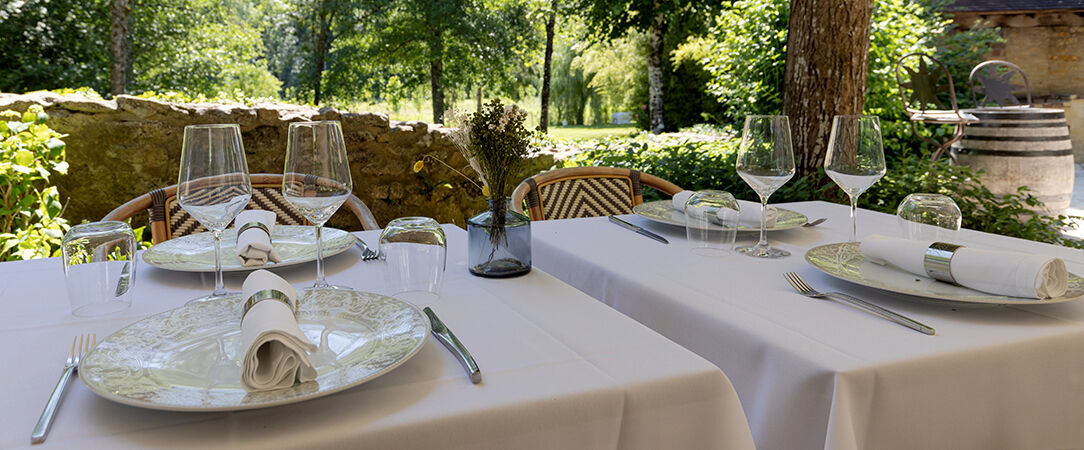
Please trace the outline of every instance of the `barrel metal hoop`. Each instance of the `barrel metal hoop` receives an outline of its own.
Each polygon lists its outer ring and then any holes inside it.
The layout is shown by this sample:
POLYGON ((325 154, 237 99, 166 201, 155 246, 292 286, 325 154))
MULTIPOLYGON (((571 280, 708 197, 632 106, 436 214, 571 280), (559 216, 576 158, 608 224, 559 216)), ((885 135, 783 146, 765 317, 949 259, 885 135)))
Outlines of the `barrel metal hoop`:
POLYGON ((1021 142, 1049 142, 1070 141, 1070 135, 1058 136, 997 136, 975 135, 968 135, 966 133, 963 139, 968 140, 982 141, 1021 142))
POLYGON ((956 148, 957 154, 980 155, 1005 156, 1010 157, 1046 157, 1073 156, 1073 150, 1024 151, 996 150, 981 150, 965 148, 956 148))

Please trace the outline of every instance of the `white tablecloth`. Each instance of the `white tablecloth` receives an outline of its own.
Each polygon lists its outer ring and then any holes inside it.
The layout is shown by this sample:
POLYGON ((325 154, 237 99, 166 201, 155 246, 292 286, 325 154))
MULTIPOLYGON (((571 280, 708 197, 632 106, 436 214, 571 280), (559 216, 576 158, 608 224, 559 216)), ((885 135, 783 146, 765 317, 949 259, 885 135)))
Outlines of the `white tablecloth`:
MULTIPOLYGON (((481 279, 468 275, 465 263, 465 231, 446 225, 450 249, 444 296, 431 305, 470 350, 483 370, 483 383, 473 386, 456 359, 433 338, 413 359, 383 377, 335 395, 288 406, 231 413, 180 413, 146 410, 117 404, 95 396, 77 380, 72 381, 45 446, 91 448, 168 447, 210 448, 274 448, 325 447, 417 449, 440 448, 629 448, 752 448, 752 439, 735 392, 725 375, 710 363, 539 270, 520 278, 500 280, 481 279)), ((139 263, 132 308, 121 314, 90 320, 71 317, 65 294, 60 259, 0 264, 0 339, 7 368, 1 372, 3 419, 0 423, 0 448, 29 447, 29 435, 60 373, 74 334, 94 332, 101 338, 135 320, 179 305, 212 289, 213 275, 168 272, 139 263)), ((326 262, 330 282, 378 292, 382 291, 382 262, 362 262, 355 248, 326 262)), ((314 264, 276 270, 298 288, 312 284, 314 264)), ((227 288, 239 289, 243 275, 227 275, 227 288)), ((358 234, 370 244, 378 242, 375 231, 358 234)))
MULTIPOLYGON (((656 224, 635 215, 622 218, 665 235, 672 243, 666 246, 597 218, 533 222, 534 264, 717 364, 735 384, 759 449, 995 449, 1084 448, 1084 302, 1016 307, 956 307, 930 303, 837 280, 808 265, 802 257, 807 248, 848 239, 850 224, 848 207, 820 201, 781 205, 828 222, 816 227, 769 233, 772 243, 792 252, 792 257, 764 261, 735 253, 719 260, 692 255, 682 228, 656 224), (781 275, 794 270, 818 290, 844 291, 897 311, 936 328, 937 336, 924 335, 836 302, 805 298, 794 292, 781 275)), ((965 230, 962 242, 996 248, 1046 253, 1063 257, 1073 273, 1084 274, 1084 252, 965 230)), ((859 210, 859 235, 899 233, 895 216, 859 210)), ((738 243, 756 241, 756 233, 740 233, 738 243)))

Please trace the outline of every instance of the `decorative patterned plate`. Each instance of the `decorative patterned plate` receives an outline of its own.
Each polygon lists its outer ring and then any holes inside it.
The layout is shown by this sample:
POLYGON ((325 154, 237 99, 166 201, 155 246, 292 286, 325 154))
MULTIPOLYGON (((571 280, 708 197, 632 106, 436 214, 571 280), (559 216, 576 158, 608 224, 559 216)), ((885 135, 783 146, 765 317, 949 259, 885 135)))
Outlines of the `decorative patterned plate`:
MULTIPOLYGON (((271 263, 261 266, 242 266, 236 255, 236 228, 231 227, 223 232, 221 240, 222 268, 224 272, 251 270, 282 267, 316 260, 315 229, 311 226, 276 225, 272 234, 272 242, 283 261, 276 263, 271 263)), ((191 272, 213 272, 215 268, 215 261, 213 237, 209 231, 171 239, 156 245, 143 252, 143 260, 150 265, 169 270, 191 272)), ((324 227, 322 239, 325 258, 344 252, 354 244, 356 239, 352 234, 339 229, 324 227)))
POLYGON ((254 393, 247 392, 240 385, 241 361, 245 350, 241 348, 240 324, 241 308, 237 298, 194 303, 149 317, 128 326, 109 336, 81 361, 78 373, 83 383, 99 396, 131 406, 172 411, 231 411, 284 405, 320 397, 353 387, 387 373, 412 357, 424 344, 430 332, 430 323, 418 308, 391 297, 348 290, 311 291, 300 300, 299 325, 306 336, 320 347, 310 358, 318 373, 316 380, 284 389, 254 393))
POLYGON ((1077 275, 1069 273, 1068 290, 1064 296, 1047 299, 1038 299, 1011 297, 985 293, 919 276, 885 265, 876 264, 866 258, 860 253, 858 243, 835 243, 815 247, 806 252, 805 259, 816 268, 831 276, 865 286, 902 294, 945 301, 993 305, 1029 305, 1059 303, 1075 300, 1084 296, 1084 279, 1077 275))
MULTIPOLYGON (((659 200, 639 204, 633 207, 634 213, 653 221, 676 226, 685 227, 685 216, 683 212, 673 208, 671 200, 659 200)), ((804 214, 778 207, 778 216, 774 227, 768 227, 766 231, 778 231, 791 229, 799 227, 807 223, 808 219, 804 214)), ((751 227, 739 224, 739 231, 759 231, 759 226, 751 227)))

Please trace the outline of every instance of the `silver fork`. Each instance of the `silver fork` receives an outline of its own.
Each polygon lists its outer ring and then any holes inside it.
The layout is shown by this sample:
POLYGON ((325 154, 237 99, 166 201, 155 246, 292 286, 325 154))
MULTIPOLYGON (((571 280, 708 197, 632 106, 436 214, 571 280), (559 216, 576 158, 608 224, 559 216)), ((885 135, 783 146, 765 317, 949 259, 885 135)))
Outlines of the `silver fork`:
POLYGON ((786 272, 784 276, 794 289, 804 296, 815 298, 837 298, 877 316, 897 323, 928 335, 935 335, 935 330, 931 327, 899 314, 879 306, 840 292, 833 292, 823 293, 816 290, 811 287, 794 272, 786 272))
POLYGON ((379 253, 370 249, 363 240, 357 237, 355 243, 362 251, 362 260, 367 261, 378 259, 380 257, 379 253))
POLYGON ((69 356, 65 363, 63 372, 46 405, 38 422, 33 431, 31 438, 31 444, 37 444, 44 442, 51 426, 60 402, 65 392, 72 375, 77 371, 80 360, 96 345, 96 334, 86 334, 74 337, 69 356))

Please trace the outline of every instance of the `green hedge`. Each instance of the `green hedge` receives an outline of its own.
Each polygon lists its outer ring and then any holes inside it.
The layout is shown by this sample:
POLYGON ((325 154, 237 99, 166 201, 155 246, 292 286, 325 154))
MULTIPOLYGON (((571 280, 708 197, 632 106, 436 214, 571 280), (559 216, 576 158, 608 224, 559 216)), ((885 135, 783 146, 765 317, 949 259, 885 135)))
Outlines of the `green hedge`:
MULTIPOLYGON (((963 227, 976 230, 1061 245, 1084 248, 1081 242, 1063 237, 1061 230, 1068 225, 1070 217, 1033 215, 1028 208, 1040 207, 1041 203, 1024 188, 1014 195, 996 196, 981 184, 982 173, 962 166, 953 166, 945 159, 935 162, 929 161, 929 153, 912 154, 907 156, 891 158, 886 175, 858 199, 860 207, 893 214, 900 201, 910 193, 940 193, 953 198, 963 212, 963 227)), ((758 197, 734 171, 738 139, 727 139, 711 142, 677 141, 644 133, 630 138, 613 137, 595 142, 592 147, 561 163, 562 167, 587 166, 606 166, 632 168, 661 177, 689 190, 716 189, 727 191, 741 199, 756 201, 758 197)), ((846 196, 822 173, 791 180, 770 197, 773 203, 814 200, 826 200, 846 204, 846 196)), ((886 136, 885 147, 908 145, 886 136)), ((647 191, 644 200, 654 200, 662 197, 658 192, 647 191)))

